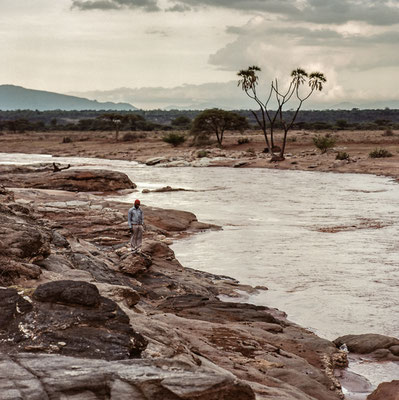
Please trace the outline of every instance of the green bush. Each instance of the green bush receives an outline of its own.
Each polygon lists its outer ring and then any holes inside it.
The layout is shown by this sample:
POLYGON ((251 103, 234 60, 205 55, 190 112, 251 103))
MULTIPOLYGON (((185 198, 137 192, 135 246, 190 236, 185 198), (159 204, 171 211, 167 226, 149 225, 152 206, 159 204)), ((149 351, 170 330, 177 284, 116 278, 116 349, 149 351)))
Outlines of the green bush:
POLYGON ((176 147, 180 145, 185 142, 186 138, 184 134, 177 133, 173 132, 171 132, 163 137, 162 139, 163 141, 172 145, 175 147, 176 147))
POLYGON ((313 138, 313 142, 316 147, 320 150, 322 154, 326 153, 328 149, 334 147, 335 143, 336 143, 336 139, 329 134, 323 135, 325 136, 318 135, 314 137, 313 138))
POLYGON ((345 152, 340 152, 342 151, 338 152, 336 156, 336 160, 349 160, 350 158, 349 154, 345 152))
POLYGON ((249 143, 250 141, 251 140, 247 137, 242 137, 238 138, 237 142, 239 145, 249 143))
POLYGON ((381 148, 380 149, 376 149, 369 153, 369 157, 372 158, 379 158, 392 157, 393 155, 388 150, 381 148))

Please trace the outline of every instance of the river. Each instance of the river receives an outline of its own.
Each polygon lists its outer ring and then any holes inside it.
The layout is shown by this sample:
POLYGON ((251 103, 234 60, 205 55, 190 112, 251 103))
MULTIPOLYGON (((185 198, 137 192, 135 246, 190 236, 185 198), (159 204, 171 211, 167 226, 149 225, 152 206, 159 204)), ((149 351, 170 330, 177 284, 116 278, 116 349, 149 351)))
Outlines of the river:
MULTIPOLYGON (((217 274, 231 276, 246 284, 269 287, 254 295, 243 295, 248 302, 278 308, 287 312, 289 319, 330 340, 346 334, 375 333, 399 337, 399 200, 399 185, 389 178, 358 174, 346 174, 260 169, 147 167, 133 162, 94 159, 66 158, 31 155, 0 154, 0 163, 63 162, 124 171, 138 186, 139 192, 117 199, 131 202, 138 196, 145 205, 193 211, 200 221, 221 225, 224 230, 202 233, 174 243, 172 248, 183 265, 217 274), (141 190, 158 188, 167 185, 188 190, 174 192, 141 194, 141 190)), ((399 366, 390 362, 388 370, 382 373, 387 380, 399 378, 399 366)), ((360 364, 358 371, 364 373, 360 364)))

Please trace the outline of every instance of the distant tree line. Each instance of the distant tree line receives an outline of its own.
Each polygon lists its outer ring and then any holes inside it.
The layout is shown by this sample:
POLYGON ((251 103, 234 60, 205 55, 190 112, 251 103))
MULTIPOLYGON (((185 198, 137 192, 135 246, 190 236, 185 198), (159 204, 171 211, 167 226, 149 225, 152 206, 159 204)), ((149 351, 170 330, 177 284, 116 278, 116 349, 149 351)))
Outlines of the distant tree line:
MULTIPOLYGON (((176 110, 122 111, 117 113, 105 110, 101 111, 86 110, 82 111, 68 111, 58 110, 48 111, 28 110, 0 111, 0 131, 18 132, 31 131, 51 131, 55 130, 76 131, 115 131, 115 125, 114 120, 120 120, 119 131, 156 131, 185 130, 190 129, 192 122, 202 111, 196 110, 176 110)), ((353 109, 351 110, 301 110, 298 114, 292 129, 323 130, 352 129, 372 130, 385 129, 399 129, 399 109, 375 109, 367 110, 353 109)), ((258 130, 256 118, 251 110, 237 110, 236 113, 246 118, 251 126, 258 130)), ((294 115, 295 111, 284 111, 284 115, 288 120, 294 115)), ((276 129, 280 128, 277 122, 276 129)))

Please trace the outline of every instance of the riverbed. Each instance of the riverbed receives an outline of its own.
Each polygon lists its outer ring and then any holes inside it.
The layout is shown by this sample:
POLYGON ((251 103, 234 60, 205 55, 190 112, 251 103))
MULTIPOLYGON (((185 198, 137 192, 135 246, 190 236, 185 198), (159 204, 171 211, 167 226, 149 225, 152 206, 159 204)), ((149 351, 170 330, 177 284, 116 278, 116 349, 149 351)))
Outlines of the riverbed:
MULTIPOLYGON (((179 261, 185 266, 233 277, 246 284, 269 287, 253 295, 244 294, 246 301, 287 311, 289 319, 330 340, 346 334, 375 333, 399 337, 399 292, 396 287, 399 280, 399 185, 389 178, 358 174, 341 174, 299 171, 277 171, 265 169, 201 168, 177 168, 147 167, 133 162, 95 159, 63 158, 51 159, 47 156, 0 154, 0 163, 62 162, 99 168, 109 168, 125 172, 138 186, 138 192, 117 199, 131 202, 137 197, 146 205, 193 211, 201 221, 222 225, 223 230, 203 233, 174 243, 173 248, 179 261), (168 185, 185 191, 141 194, 142 189, 156 189, 168 185)), ((385 374, 386 380, 399 379, 399 367, 393 363, 385 374)))

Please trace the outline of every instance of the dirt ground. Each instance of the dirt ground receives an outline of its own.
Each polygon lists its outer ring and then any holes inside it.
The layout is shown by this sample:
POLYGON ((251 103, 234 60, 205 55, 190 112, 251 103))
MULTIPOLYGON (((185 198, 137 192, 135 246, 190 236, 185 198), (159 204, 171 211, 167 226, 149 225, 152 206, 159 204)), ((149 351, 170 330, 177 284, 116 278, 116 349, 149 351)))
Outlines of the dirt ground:
MULTIPOLYGON (((314 145, 312 138, 317 135, 324 135, 324 132, 301 131, 290 131, 286 148, 286 160, 279 162, 270 162, 270 156, 263 152, 265 145, 263 135, 258 131, 249 131, 243 135, 226 133, 222 149, 215 143, 193 147, 191 137, 182 145, 175 147, 162 141, 163 132, 133 132, 131 140, 124 140, 125 131, 120 133, 120 139, 116 141, 114 132, 31 132, 15 134, 0 132, 0 152, 12 153, 51 154, 55 156, 74 156, 129 160, 143 162, 154 157, 164 157, 170 161, 185 160, 191 162, 197 159, 199 150, 205 150, 211 159, 210 164, 216 166, 231 166, 267 168, 359 173, 368 173, 393 177, 399 181, 399 132, 395 130, 393 136, 386 136, 383 131, 336 131, 332 134, 336 139, 336 146, 323 155, 314 145), (371 151, 383 148, 392 153, 392 157, 382 158, 372 158, 368 156, 371 151), (338 151, 349 153, 350 159, 341 161, 335 159, 338 151), (237 142, 240 137, 248 137, 249 143, 241 144, 237 142)), ((277 134, 275 142, 280 143, 281 135, 277 134)))

